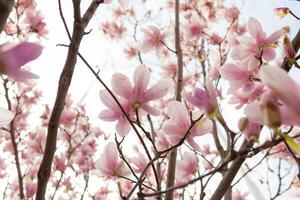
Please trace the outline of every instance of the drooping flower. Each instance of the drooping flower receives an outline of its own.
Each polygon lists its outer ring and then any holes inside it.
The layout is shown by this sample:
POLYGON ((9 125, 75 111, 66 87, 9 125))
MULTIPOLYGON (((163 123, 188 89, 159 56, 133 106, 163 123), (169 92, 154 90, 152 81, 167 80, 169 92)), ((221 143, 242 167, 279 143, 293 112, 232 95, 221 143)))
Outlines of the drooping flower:
MULTIPOLYGON (((100 90, 100 98, 102 102, 108 109, 104 110, 100 113, 99 118, 105 121, 117 121, 116 128, 116 132, 122 137, 126 136, 130 130, 130 125, 128 121, 125 117, 123 113, 118 105, 108 92, 106 90, 102 90, 101 92, 100 90)), ((130 115, 130 106, 129 102, 124 99, 122 99, 118 101, 120 101, 121 105, 124 109, 125 112, 129 115, 130 115)))
POLYGON ((100 170, 101 174, 105 176, 110 176, 112 177, 120 175, 126 175, 128 172, 123 162, 119 158, 117 147, 115 143, 113 142, 109 142, 105 147, 104 151, 100 156, 100 157, 96 162, 96 169, 100 170))
POLYGON ((114 74, 112 78, 112 82, 111 83, 113 91, 118 95, 124 98, 129 101, 132 111, 136 112, 142 110, 152 115, 157 115, 161 112, 149 105, 149 102, 153 100, 157 100, 165 96, 169 90, 171 85, 170 81, 166 80, 161 80, 155 85, 149 88, 148 87, 150 80, 150 72, 148 68, 144 65, 140 65, 134 72, 133 81, 134 85, 131 84, 128 78, 124 74, 118 73, 114 74))
POLYGON ((266 33, 263 30, 261 25, 257 19, 251 17, 248 22, 248 30, 251 37, 246 36, 240 37, 240 44, 233 49, 231 55, 233 59, 242 61, 243 63, 247 63, 248 69, 251 71, 256 71, 260 63, 260 57, 267 61, 270 61, 274 59, 276 55, 274 48, 275 44, 282 35, 283 33, 282 29, 279 30, 267 37, 266 33))
POLYGON ((38 76, 28 71, 25 71, 20 68, 25 65, 27 63, 39 57, 42 51, 42 47, 40 45, 33 43, 28 42, 24 42, 8 50, 4 50, 3 46, 0 47, 0 74, 3 74, 8 76, 16 80, 23 80, 27 79, 38 78, 38 76))
POLYGON ((0 127, 2 127, 10 123, 13 118, 14 118, 14 114, 10 111, 0 107, 0 127))

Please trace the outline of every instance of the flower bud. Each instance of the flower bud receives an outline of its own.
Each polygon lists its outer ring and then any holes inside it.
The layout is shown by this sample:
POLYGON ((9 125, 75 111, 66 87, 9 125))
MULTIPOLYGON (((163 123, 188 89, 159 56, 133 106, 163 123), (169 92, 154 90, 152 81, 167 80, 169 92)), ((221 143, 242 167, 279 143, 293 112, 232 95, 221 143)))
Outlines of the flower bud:
POLYGON ((286 16, 289 12, 289 8, 285 7, 280 7, 275 9, 274 10, 275 14, 280 18, 282 18, 286 16))

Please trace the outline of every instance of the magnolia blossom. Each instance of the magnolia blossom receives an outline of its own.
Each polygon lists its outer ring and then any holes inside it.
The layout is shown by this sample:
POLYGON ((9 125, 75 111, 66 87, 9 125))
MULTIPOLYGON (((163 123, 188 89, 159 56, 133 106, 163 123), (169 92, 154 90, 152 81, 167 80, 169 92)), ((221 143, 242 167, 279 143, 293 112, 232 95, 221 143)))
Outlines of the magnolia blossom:
POLYGON ((214 112, 218 105, 217 104, 217 99, 215 91, 212 84, 210 80, 207 80, 206 83, 206 89, 195 88, 193 94, 189 94, 187 93, 183 94, 184 97, 187 101, 188 102, 197 107, 201 109, 204 109, 207 114, 211 114, 214 112))
POLYGON ((172 101, 168 104, 167 108, 167 112, 169 119, 165 122, 163 126, 163 130, 166 135, 167 140, 173 145, 176 145, 185 135, 189 130, 190 134, 189 137, 188 135, 187 141, 191 146, 197 150, 200 150, 200 148, 196 142, 194 141, 194 137, 203 135, 209 132, 210 131, 212 126, 210 121, 203 119, 205 121, 201 121, 201 120, 197 123, 191 128, 191 122, 190 117, 188 111, 185 106, 181 103, 177 101, 172 101))
POLYGON ((14 118, 14 114, 10 111, 0 107, 0 127, 2 127, 10 123, 13 118, 14 118))
POLYGON ((274 59, 276 55, 274 48, 275 44, 282 35, 283 31, 281 29, 275 32, 268 37, 262 28, 258 20, 254 18, 250 18, 248 22, 248 30, 251 37, 246 36, 240 37, 240 44, 232 50, 232 57, 233 59, 242 61, 247 64, 249 71, 255 71, 260 63, 259 57, 262 57, 265 61, 270 61, 274 59))
POLYGON ((170 81, 164 80, 159 81, 156 85, 153 86, 148 89, 148 85, 150 81, 150 72, 148 68, 144 65, 140 65, 134 72, 133 81, 134 85, 132 85, 127 77, 121 73, 117 73, 113 75, 111 84, 113 89, 114 93, 124 98, 129 101, 131 108, 134 112, 142 110, 152 115, 159 115, 159 111, 153 107, 149 105, 149 102, 153 100, 157 100, 165 96, 168 92, 171 85, 170 81))
POLYGON ((120 175, 126 175, 128 172, 128 170, 126 169, 124 164, 123 161, 120 161, 116 144, 113 142, 109 142, 105 147, 104 151, 100 156, 100 157, 96 162, 96 169, 99 169, 102 175, 107 176, 112 176, 112 177, 120 175))
POLYGON ((235 64, 229 63, 223 65, 220 70, 221 75, 225 80, 229 81, 229 86, 228 93, 235 95, 231 98, 231 103, 238 104, 240 104, 240 106, 244 105, 244 104, 254 100, 263 92, 263 86, 260 82, 256 81, 259 80, 258 75, 258 73, 252 72, 248 70, 248 68, 240 63, 235 64))
POLYGON ((181 182, 188 179, 190 177, 195 173, 198 171, 199 167, 198 163, 198 159, 196 155, 190 152, 185 152, 182 157, 184 158, 182 160, 178 160, 176 166, 176 174, 177 172, 176 180, 177 182, 181 182))
POLYGON ((29 25, 29 31, 32 32, 36 33, 39 36, 43 37, 48 34, 48 30, 46 28, 46 23, 42 20, 44 20, 44 17, 41 11, 37 11, 33 9, 31 9, 26 12, 26 21, 29 25))
POLYGON ((25 71, 21 69, 22 66, 31 61, 39 57, 42 51, 42 47, 40 45, 33 43, 28 42, 24 42, 8 50, 4 50, 4 46, 0 46, 0 74, 3 74, 17 80, 23 80, 27 79, 38 78, 38 76, 28 71, 25 71))
POLYGON ((189 39, 196 39, 200 37, 203 33, 204 28, 206 27, 204 23, 200 18, 195 15, 192 15, 190 21, 191 22, 188 22, 184 28, 186 34, 186 38, 189 39))
POLYGON ((155 26, 148 26, 148 28, 141 29, 144 34, 143 42, 142 43, 141 47, 143 52, 147 52, 153 49, 155 49, 157 52, 162 47, 165 40, 166 35, 160 31, 160 29, 155 26))
MULTIPOLYGON (((100 113, 99 118, 105 121, 117 121, 116 128, 117 133, 122 137, 126 136, 130 130, 130 125, 128 121, 125 117, 119 106, 111 96, 106 90, 102 90, 101 92, 100 90, 100 98, 102 102, 108 109, 104 110, 100 113)), ((121 105, 124 109, 124 110, 128 115, 130 112, 130 107, 129 102, 123 99, 120 100, 121 105)))

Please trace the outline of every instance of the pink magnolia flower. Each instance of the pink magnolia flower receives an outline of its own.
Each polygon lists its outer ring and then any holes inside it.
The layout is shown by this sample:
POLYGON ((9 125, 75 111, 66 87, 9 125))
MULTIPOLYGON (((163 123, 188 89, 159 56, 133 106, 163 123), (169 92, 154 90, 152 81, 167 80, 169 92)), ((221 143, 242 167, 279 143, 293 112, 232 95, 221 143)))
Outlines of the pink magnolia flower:
POLYGON ((198 159, 196 155, 190 152, 185 152, 182 157, 184 158, 182 160, 178 160, 176 166, 176 174, 177 172, 176 181, 178 182, 182 182, 185 180, 189 179, 192 175, 198 171, 199 167, 198 163, 198 159))
POLYGON ((217 103, 217 99, 215 91, 212 84, 210 80, 207 80, 206 83, 206 89, 195 88, 193 94, 189 94, 187 93, 183 94, 183 95, 187 102, 201 109, 205 109, 203 110, 208 114, 212 114, 216 110, 218 106, 217 103))
MULTIPOLYGON (((117 133, 122 137, 126 136, 129 132, 131 128, 129 122, 128 122, 120 108, 115 101, 111 96, 106 90, 102 90, 101 92, 100 90, 100 98, 102 102, 108 109, 104 110, 100 113, 99 118, 105 121, 117 121, 116 128, 117 133)), ((125 111, 129 116, 130 113, 130 106, 129 102, 121 98, 120 102, 125 111)))
POLYGON ((134 112, 142 110, 152 115, 157 115, 161 112, 149 105, 149 102, 153 100, 157 100, 165 96, 169 90, 171 85, 170 81, 164 80, 159 81, 156 85, 153 86, 148 89, 148 85, 150 81, 150 72, 148 68, 144 65, 140 65, 134 72, 133 81, 134 85, 133 87, 128 78, 124 75, 120 73, 113 74, 111 85, 114 92, 118 95, 124 98, 129 101, 131 108, 134 112))
POLYGON ((0 127, 2 127, 10 123, 13 118, 14 118, 14 114, 10 111, 6 109, 0 107, 0 127))
POLYGON ((166 35, 159 30, 160 29, 155 26, 148 26, 147 30, 146 28, 141 29, 141 30, 144 34, 144 36, 141 48, 143 52, 147 52, 153 49, 154 49, 157 51, 161 49, 162 46, 163 48, 163 42, 164 44, 166 35))
POLYGON ((247 64, 249 70, 251 71, 256 70, 260 63, 259 59, 261 55, 264 60, 269 61, 275 59, 276 54, 274 48, 274 46, 277 41, 282 35, 283 31, 281 29, 275 32, 268 37, 262 28, 258 20, 254 18, 250 18, 248 22, 248 30, 251 37, 246 36, 240 37, 240 44, 232 50, 232 57, 233 59, 242 61, 247 64))
POLYGON ((246 67, 240 63, 235 64, 227 63, 229 64, 224 64, 221 68, 220 72, 222 77, 223 78, 229 81, 229 86, 228 93, 230 93, 234 95, 231 99, 230 103, 237 104, 238 108, 256 99, 263 91, 264 86, 257 80, 259 80, 258 73, 249 71, 247 67, 246 67))
POLYGON ((225 64, 220 68, 220 73, 222 77, 223 78, 229 81, 230 86, 229 93, 234 92, 243 85, 248 82, 252 80, 250 80, 251 75, 250 73, 244 65, 239 64, 241 63, 236 64, 229 63, 225 64))
POLYGON ((29 24, 29 31, 35 33, 39 36, 44 37, 48 34, 48 30, 46 28, 46 23, 42 20, 44 20, 44 17, 41 11, 36 11, 35 9, 31 9, 26 12, 26 17, 25 21, 29 24))
POLYGON ((126 27, 123 26, 123 24, 118 24, 115 22, 104 22, 103 24, 102 22, 101 28, 104 33, 105 34, 106 34, 112 39, 121 39, 126 31, 127 31, 126 27))
POLYGON ((40 45, 33 43, 28 42, 24 42, 8 50, 4 50, 4 46, 0 46, 0 74, 3 74, 8 76, 17 80, 22 80, 27 79, 38 78, 38 76, 28 71, 21 70, 21 67, 27 63, 39 57, 42 51, 42 47, 40 45))
POLYGON ((140 153, 139 152, 137 157, 134 157, 130 159, 134 166, 134 169, 136 173, 142 173, 144 170, 148 162, 148 159, 146 158, 144 154, 140 153))
POLYGON ((203 21, 194 15, 192 15, 190 21, 191 22, 188 22, 184 28, 186 34, 186 38, 189 39, 196 39, 200 37, 203 33, 204 28, 206 27, 203 21))
POLYGON ((96 169, 99 169, 102 175, 107 176, 112 176, 112 177, 120 175, 126 175, 128 172, 128 170, 126 169, 124 164, 123 161, 120 161, 116 144, 113 142, 109 142, 105 147, 104 151, 100 156, 100 157, 96 162, 96 169))
MULTIPOLYGON (((188 111, 185 106, 181 103, 177 101, 172 101, 168 104, 167 109, 167 113, 169 117, 169 119, 165 122, 163 126, 163 130, 166 135, 167 140, 171 143, 169 144, 175 145, 183 138, 189 129, 191 125, 191 122, 190 117, 188 111)), ((197 150, 200 150, 200 148, 193 139, 197 136, 201 136, 207 133, 211 130, 211 122, 206 120, 207 119, 203 119, 204 121, 200 120, 197 124, 196 123, 190 131, 190 135, 188 137, 186 141, 194 148, 197 150)))

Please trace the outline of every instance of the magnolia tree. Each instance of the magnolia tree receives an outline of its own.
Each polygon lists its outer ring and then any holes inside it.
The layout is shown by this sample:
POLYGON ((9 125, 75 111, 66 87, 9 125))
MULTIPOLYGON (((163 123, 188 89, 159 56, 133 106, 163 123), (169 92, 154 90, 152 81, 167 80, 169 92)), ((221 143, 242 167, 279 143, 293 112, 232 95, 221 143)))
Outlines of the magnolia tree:
MULTIPOLYGON (((2 44, 0 50, 1 99, 0 118, 0 149, 0 193, 1 199, 95 199, 160 199, 203 199, 220 200, 277 199, 283 195, 287 198, 299 197, 300 159, 299 131, 300 119, 300 85, 287 74, 291 68, 299 68, 297 52, 300 46, 300 31, 295 35, 290 35, 288 25, 269 34, 255 16, 245 20, 241 19, 239 8, 232 2, 204 0, 131 1, 92 0, 86 8, 80 0, 72 0, 74 18, 66 18, 62 2, 58 0, 58 10, 68 38, 67 45, 60 45, 56 48, 68 48, 66 59, 60 77, 54 106, 40 103, 44 89, 36 87, 38 76, 25 67, 27 63, 38 58, 42 53, 42 43, 48 37, 47 22, 35 0, 1 0, 0 5, 0 27, 2 44), (115 43, 121 50, 123 59, 130 63, 133 74, 113 73, 110 84, 104 81, 101 72, 83 56, 85 49, 79 49, 82 39, 93 32, 97 32, 109 42, 115 43), (93 121, 85 106, 79 102, 74 102, 68 92, 78 58, 100 84, 98 101, 106 108, 99 111, 100 124, 93 121), (90 27, 89 22, 95 16, 100 17, 97 27, 90 27), (223 112, 231 108, 230 116, 223 112), (101 17, 104 11, 110 16, 101 17)), ((274 10, 279 17, 290 17, 296 21, 300 19, 290 8, 281 7, 274 10)), ((50 61, 52 55, 46 55, 50 61)))

